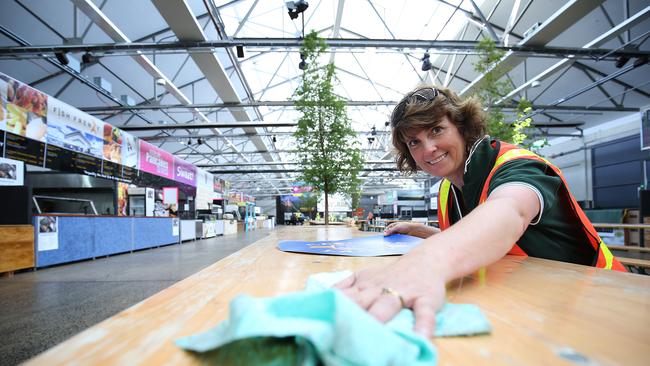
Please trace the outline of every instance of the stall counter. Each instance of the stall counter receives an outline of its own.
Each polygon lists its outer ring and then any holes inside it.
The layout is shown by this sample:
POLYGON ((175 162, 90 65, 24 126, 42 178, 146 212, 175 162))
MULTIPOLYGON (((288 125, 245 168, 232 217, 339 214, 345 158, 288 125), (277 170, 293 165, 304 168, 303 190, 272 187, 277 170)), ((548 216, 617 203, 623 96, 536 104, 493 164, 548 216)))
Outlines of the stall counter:
POLYGON ((81 215, 65 215, 41 214, 34 217, 34 239, 36 255, 36 267, 42 267, 136 250, 178 243, 180 239, 180 219, 168 217, 103 216, 81 215))

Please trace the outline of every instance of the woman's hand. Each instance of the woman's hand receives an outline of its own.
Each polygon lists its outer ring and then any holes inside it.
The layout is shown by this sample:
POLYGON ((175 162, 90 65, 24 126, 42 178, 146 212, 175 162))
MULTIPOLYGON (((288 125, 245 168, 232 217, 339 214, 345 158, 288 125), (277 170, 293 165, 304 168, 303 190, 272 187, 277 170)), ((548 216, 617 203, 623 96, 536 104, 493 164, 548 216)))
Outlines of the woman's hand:
POLYGON ((405 255, 397 261, 387 266, 377 267, 358 272, 335 285, 360 306, 381 322, 386 322, 395 316, 403 307, 412 309, 415 316, 415 331, 428 338, 432 336, 435 326, 435 315, 437 311, 444 303, 445 291, 445 281, 442 276, 436 275, 432 265, 425 262, 422 257, 405 255))
POLYGON ((393 222, 386 227, 384 231, 384 236, 395 234, 404 234, 418 237, 422 238, 426 238, 441 231, 436 228, 424 225, 425 224, 414 222, 393 222))

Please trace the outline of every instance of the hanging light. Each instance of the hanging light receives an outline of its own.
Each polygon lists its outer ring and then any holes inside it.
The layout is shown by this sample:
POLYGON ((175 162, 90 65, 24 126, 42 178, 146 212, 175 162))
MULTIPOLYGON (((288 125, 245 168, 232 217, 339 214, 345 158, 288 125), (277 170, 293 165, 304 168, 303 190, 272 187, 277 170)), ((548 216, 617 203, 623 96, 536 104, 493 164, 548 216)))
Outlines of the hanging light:
POLYGON ((303 0, 300 0, 296 1, 288 1, 284 4, 287 6, 288 12, 289 15, 291 20, 297 19, 299 14, 304 12, 308 7, 309 5, 307 1, 303 0))
POLYGON ((272 142, 275 143, 277 142, 277 139, 275 135, 272 135, 272 142))
POLYGON ((306 70, 307 66, 306 57, 304 53, 300 53, 301 61, 298 66, 300 70, 306 70))
POLYGON ((427 52, 426 51, 422 59, 423 62, 421 67, 422 71, 429 71, 432 67, 432 65, 430 61, 430 54, 427 52))

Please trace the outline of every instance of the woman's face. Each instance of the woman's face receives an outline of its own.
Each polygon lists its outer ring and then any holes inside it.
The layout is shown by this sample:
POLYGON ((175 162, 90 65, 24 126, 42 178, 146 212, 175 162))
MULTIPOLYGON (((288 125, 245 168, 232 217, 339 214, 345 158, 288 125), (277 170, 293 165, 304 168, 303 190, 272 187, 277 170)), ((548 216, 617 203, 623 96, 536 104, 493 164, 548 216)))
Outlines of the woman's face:
POLYGON ((464 168, 466 145, 464 140, 457 127, 451 122, 447 116, 444 116, 438 125, 430 129, 424 129, 409 131, 406 135, 405 143, 407 144, 410 153, 419 168, 429 174, 435 176, 448 178, 455 184, 462 184, 462 180, 464 168))

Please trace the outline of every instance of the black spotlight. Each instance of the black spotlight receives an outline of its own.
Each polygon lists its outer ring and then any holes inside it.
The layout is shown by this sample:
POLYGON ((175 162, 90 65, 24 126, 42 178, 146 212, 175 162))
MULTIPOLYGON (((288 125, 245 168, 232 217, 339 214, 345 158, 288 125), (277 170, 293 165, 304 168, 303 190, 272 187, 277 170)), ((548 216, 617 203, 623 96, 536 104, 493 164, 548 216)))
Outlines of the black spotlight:
POLYGON ((385 124, 386 128, 387 127, 390 125, 390 121, 386 121, 385 124))
POLYGON ((197 140, 197 144, 200 145, 201 145, 205 142, 204 141, 203 139, 199 137, 197 140))
POLYGON ((376 128, 374 125, 371 129, 371 134, 372 136, 376 136, 377 134, 376 128))
POLYGON ((630 57, 625 55, 621 55, 616 58, 615 65, 616 68, 621 68, 629 61, 630 57))
POLYGON ((375 137, 371 136, 367 138, 369 145, 373 145, 371 144, 375 141, 375 137))
POLYGON ((428 52, 426 52, 423 57, 422 60, 423 61, 421 69, 423 70, 421 71, 427 71, 431 69, 432 67, 430 60, 430 56, 428 52))
POLYGON ((63 65, 67 65, 69 62, 69 60, 66 53, 64 52, 57 52, 56 51, 55 56, 59 63, 60 63, 63 65))
POLYGON ((648 62, 648 57, 649 56, 643 55, 639 57, 633 62, 634 67, 638 67, 644 65, 648 62))
POLYGON ((297 18, 299 14, 305 11, 308 7, 309 6, 307 1, 301 0, 297 0, 299 1, 288 1, 285 3, 287 7, 289 16, 293 20, 297 18))
POLYGON ((301 58, 301 61, 298 66, 300 70, 306 70, 307 66, 306 57, 303 53, 300 54, 301 58))
POLYGON ((193 139, 189 138, 187 144, 188 146, 192 145, 192 140, 193 139))
POLYGON ((82 55, 82 61, 84 64, 88 64, 92 63, 96 61, 96 57, 89 52, 87 52, 82 55))
POLYGON ((277 139, 275 135, 272 135, 272 142, 275 143, 277 142, 277 139))
POLYGON ((237 45, 236 48, 236 53, 238 58, 244 58, 244 50, 242 45, 237 45))

